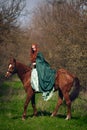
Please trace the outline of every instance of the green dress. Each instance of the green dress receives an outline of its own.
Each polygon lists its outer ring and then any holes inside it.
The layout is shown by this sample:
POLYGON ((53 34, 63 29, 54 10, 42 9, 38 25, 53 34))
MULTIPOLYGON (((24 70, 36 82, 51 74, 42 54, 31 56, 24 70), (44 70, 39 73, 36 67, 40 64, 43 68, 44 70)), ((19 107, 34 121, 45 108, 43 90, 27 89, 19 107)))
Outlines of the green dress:
POLYGON ((50 92, 53 88, 55 81, 55 77, 56 71, 52 69, 51 68, 49 64, 44 58, 42 54, 42 53, 39 52, 37 55, 36 62, 36 68, 38 73, 39 85, 40 89, 39 87, 40 92, 50 92))

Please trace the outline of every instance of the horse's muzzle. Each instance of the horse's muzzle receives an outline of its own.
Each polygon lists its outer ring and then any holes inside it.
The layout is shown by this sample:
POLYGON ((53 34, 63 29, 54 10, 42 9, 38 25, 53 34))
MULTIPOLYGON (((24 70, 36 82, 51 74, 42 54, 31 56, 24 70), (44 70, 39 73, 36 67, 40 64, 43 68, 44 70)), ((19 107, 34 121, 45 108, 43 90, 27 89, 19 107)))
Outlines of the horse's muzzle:
POLYGON ((7 71, 5 75, 5 78, 9 78, 11 75, 11 73, 7 71))

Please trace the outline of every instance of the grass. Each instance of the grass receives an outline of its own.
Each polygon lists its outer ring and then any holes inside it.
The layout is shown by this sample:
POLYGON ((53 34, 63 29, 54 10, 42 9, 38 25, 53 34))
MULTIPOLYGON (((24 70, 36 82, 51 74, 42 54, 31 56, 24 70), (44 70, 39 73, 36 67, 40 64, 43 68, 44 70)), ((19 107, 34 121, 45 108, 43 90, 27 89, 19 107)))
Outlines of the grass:
POLYGON ((3 83, 0 87, 0 130, 59 130, 57 129, 62 130, 86 130, 87 128, 87 103, 86 101, 87 95, 84 96, 82 93, 81 96, 73 102, 72 109, 72 119, 68 121, 67 121, 64 119, 66 114, 66 106, 64 105, 60 107, 59 114, 55 117, 50 117, 51 113, 53 110, 56 104, 57 100, 57 93, 54 94, 51 100, 47 102, 43 101, 41 94, 36 94, 36 103, 38 110, 38 115, 37 117, 33 117, 32 114, 33 113, 32 109, 31 104, 29 104, 27 113, 27 117, 25 121, 22 121, 21 118, 22 116, 24 103, 26 96, 25 92, 22 85, 20 81, 19 80, 17 81, 7 81, 3 83))

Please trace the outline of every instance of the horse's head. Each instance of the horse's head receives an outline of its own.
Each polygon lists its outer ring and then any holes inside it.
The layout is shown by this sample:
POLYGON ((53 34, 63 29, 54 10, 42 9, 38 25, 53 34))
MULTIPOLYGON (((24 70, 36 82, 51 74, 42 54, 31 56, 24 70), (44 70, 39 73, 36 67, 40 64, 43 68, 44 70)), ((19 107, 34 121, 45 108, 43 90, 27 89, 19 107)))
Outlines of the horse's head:
POLYGON ((8 69, 5 75, 6 78, 8 78, 13 74, 17 72, 16 67, 16 60, 14 58, 10 58, 10 61, 8 65, 8 69))

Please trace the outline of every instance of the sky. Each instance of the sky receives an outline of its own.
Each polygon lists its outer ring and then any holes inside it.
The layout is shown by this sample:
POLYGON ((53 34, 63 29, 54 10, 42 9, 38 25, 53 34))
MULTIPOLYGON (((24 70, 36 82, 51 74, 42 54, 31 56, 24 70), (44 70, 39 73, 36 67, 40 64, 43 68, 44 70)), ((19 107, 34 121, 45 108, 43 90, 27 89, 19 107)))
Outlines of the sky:
POLYGON ((35 8, 38 4, 38 2, 43 1, 41 0, 26 0, 26 8, 29 10, 31 10, 35 8))
POLYGON ((26 0, 26 6, 24 10, 24 12, 27 12, 26 14, 28 15, 26 16, 21 16, 19 20, 19 23, 22 25, 20 26, 24 26, 29 23, 31 19, 32 13, 34 10, 38 5, 40 3, 46 0, 26 0))

